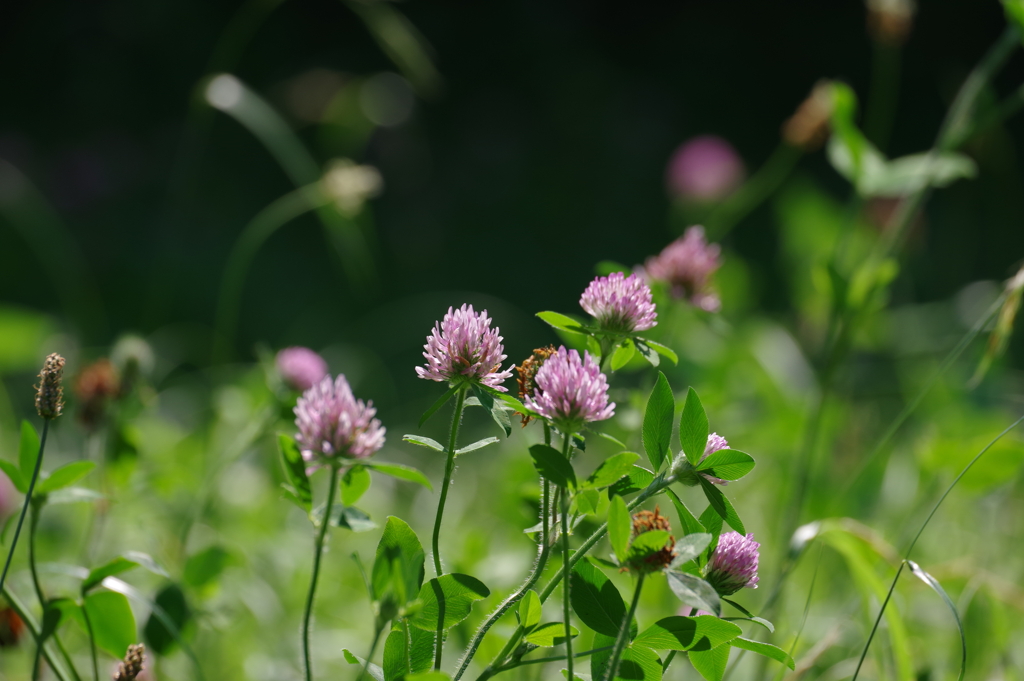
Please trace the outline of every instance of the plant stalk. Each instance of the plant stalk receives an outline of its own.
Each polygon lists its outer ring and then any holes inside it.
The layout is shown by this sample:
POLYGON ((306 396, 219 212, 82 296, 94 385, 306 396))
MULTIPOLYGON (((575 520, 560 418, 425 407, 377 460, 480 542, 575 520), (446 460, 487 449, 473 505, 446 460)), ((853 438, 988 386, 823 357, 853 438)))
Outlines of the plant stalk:
MULTIPOLYGON (((569 573, 571 569, 570 563, 569 530, 568 516, 569 512, 569 490, 567 486, 561 490, 561 514, 563 570, 563 615, 564 619, 567 677, 569 681, 574 681, 571 626, 570 622, 571 608, 570 600, 571 592, 570 586, 571 582, 569 573)), ((569 461, 571 457, 572 432, 566 432, 564 440, 562 455, 569 461)))
POLYGON ((316 535, 314 559, 310 586, 306 601, 303 621, 302 636, 305 676, 305 681, 313 681, 312 668, 309 638, 311 621, 316 588, 318 580, 323 547, 330 521, 332 507, 338 485, 339 467, 331 464, 331 474, 326 504, 320 527, 316 535))
POLYGON ((615 677, 620 663, 621 655, 624 649, 631 623, 635 615, 644 581, 646 575, 642 571, 637 576, 637 581, 632 601, 628 611, 625 615, 620 627, 613 649, 612 655, 604 676, 605 681, 612 681, 615 677))
POLYGON ((49 419, 44 419, 40 442, 40 446, 32 477, 29 485, 15 531, 0 579, 0 592, 3 589, 24 520, 29 508, 41 467, 50 421, 49 419))

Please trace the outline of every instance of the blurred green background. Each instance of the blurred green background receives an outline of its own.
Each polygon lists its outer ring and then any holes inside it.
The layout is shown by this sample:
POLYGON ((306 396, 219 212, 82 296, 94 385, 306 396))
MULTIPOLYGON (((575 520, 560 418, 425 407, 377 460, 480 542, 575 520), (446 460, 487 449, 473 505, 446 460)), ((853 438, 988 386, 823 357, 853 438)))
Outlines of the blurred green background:
MULTIPOLYGON (((154 357, 113 434, 99 443, 69 417, 58 426, 48 460, 110 459, 104 488, 115 500, 106 532, 84 548, 89 526, 77 507, 48 510, 41 528, 43 561, 89 564, 130 548, 152 553, 184 587, 196 614, 190 636, 209 678, 297 679, 298 610, 308 577, 309 524, 274 491, 280 476, 271 433, 289 430, 287 401, 268 362, 273 351, 295 343, 316 349, 376 407, 390 434, 381 458, 417 465, 437 484, 444 464, 399 441, 444 387, 414 378, 425 336, 449 306, 469 302, 488 310, 503 334, 510 363, 559 337, 532 315, 542 309, 578 314, 578 298, 601 260, 639 265, 714 207, 672 197, 665 171, 675 149, 698 135, 715 134, 731 144, 752 177, 779 145, 779 129, 821 77, 846 81, 867 110, 891 108, 891 131, 875 142, 891 157, 927 150, 961 81, 1006 27, 1000 3, 963 0, 922 3, 903 47, 881 48, 871 38, 863 2, 478 3, 462 2, 106 2, 7 3, 0 16, 0 379, 0 456, 15 459, 18 420, 32 417, 32 379, 47 352, 67 354, 69 380, 128 333, 144 338, 154 357), (210 76, 231 73, 277 112, 293 135, 270 137, 305 149, 316 175, 339 157, 378 169, 383 189, 358 210, 303 213, 274 231, 252 257, 230 334, 218 330, 217 307, 230 253, 254 217, 297 185, 259 137, 208 103, 210 76), (185 579, 188 558, 220 546, 232 557, 207 582, 185 579)), ((994 298, 1024 258, 1023 118, 990 127, 963 149, 977 164, 977 176, 935 192, 912 231, 887 300, 863 319, 835 379, 814 451, 810 493, 801 521, 847 516, 874 528, 837 531, 833 551, 801 564, 779 615, 776 644, 793 643, 815 567, 822 575, 795 657, 808 659, 807 678, 847 679, 877 601, 865 573, 891 578, 884 565, 952 477, 1024 405, 1019 337, 978 387, 967 387, 985 344, 972 345, 889 448, 854 479, 882 432, 994 298)), ((761 590, 745 595, 751 608, 765 601, 790 539, 780 514, 792 492, 793 465, 819 392, 829 287, 823 268, 842 232, 854 233, 853 255, 878 238, 886 205, 853 203, 849 185, 818 151, 802 156, 777 191, 722 236, 721 314, 706 316, 665 298, 654 337, 679 351, 680 366, 666 370, 678 395, 690 384, 700 392, 714 429, 760 461, 755 473, 727 491, 765 547, 761 590)), ((1020 678, 1021 552, 1021 438, 1011 434, 959 487, 918 548, 918 558, 959 600, 972 645, 971 678, 1020 678)), ((450 559, 495 592, 452 637, 456 644, 521 577, 532 549, 519 530, 535 520, 534 471, 522 451, 539 437, 533 428, 461 465, 450 514, 450 559)), ((369 608, 349 552, 369 560, 379 533, 336 531, 318 604, 318 657, 325 678, 350 678, 340 647, 365 654, 369 608)), ((872 678, 950 678, 956 633, 936 596, 915 583, 900 597, 914 663, 909 677, 884 641, 872 678)), ((635 364, 612 378, 619 415, 606 429, 640 452, 638 426, 654 374, 635 364)), ((436 497, 380 478, 363 503, 372 516, 428 517, 436 497)), ((1024 79, 1024 54, 1018 49, 980 100, 989 109, 1024 79)), ((642 617, 665 617, 664 584, 647 589, 642 617)), ((495 433, 483 415, 469 414, 466 439, 495 433)), ((170 678, 189 678, 188 660, 172 653, 163 672, 170 678)), ((0 655, 17 679, 29 656, 0 655)), ((440 438, 448 415, 442 413, 421 431, 440 438)), ((155 594, 163 582, 142 575, 141 586, 155 594)), ((750 665, 745 678, 769 678, 750 665)))

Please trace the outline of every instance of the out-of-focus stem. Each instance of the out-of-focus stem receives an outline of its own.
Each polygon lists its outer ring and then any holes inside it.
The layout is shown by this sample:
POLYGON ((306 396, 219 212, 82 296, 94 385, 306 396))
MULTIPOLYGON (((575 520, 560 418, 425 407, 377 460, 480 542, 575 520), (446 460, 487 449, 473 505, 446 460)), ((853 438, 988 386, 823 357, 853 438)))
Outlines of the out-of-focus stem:
POLYGON ((324 542, 330 522, 331 512, 338 484, 339 466, 332 465, 327 500, 320 526, 315 541, 315 552, 310 586, 307 596, 303 620, 302 639, 306 681, 312 681, 312 671, 309 638, 312 613, 324 542))
POLYGON ((782 141, 765 163, 732 195, 712 211, 705 221, 709 240, 720 240, 737 224, 777 190, 789 175, 802 154, 800 149, 784 141, 782 141))
POLYGON ((898 101, 901 66, 901 49, 899 45, 884 41, 876 41, 874 45, 870 92, 866 107, 864 127, 866 137, 873 142, 878 149, 883 152, 887 146, 891 133, 898 101))
POLYGON ((25 498, 22 509, 8 553, 2 574, 0 574, 0 591, 4 585, 23 524, 25 516, 29 508, 41 467, 49 427, 50 419, 44 419, 43 428, 40 439, 40 446, 33 473, 25 498))
MULTIPOLYGON (((569 509, 569 489, 566 487, 561 490, 561 518, 563 569, 563 609, 567 673, 567 679, 573 681, 572 628, 570 622, 571 609, 570 598, 570 586, 571 582, 569 574, 570 570, 569 525, 568 521, 569 509)), ((566 432, 563 447, 563 456, 568 460, 570 459, 572 438, 572 432, 566 432)))
POLYGON ((637 581, 632 601, 629 608, 622 621, 604 677, 604 681, 612 681, 615 677, 620 663, 621 655, 628 637, 630 626, 636 611, 644 580, 645 574, 641 571, 637 577, 637 581))

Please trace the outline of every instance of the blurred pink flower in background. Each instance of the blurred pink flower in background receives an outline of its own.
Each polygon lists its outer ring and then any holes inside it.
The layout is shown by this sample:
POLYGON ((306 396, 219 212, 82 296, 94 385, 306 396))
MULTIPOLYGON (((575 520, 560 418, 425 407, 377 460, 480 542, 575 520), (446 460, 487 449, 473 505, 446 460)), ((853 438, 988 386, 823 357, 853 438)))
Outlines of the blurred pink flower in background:
POLYGON ((0 524, 18 508, 16 497, 16 490, 12 482, 4 472, 0 471, 0 524))
POLYGON ((725 139, 712 135, 703 135, 691 139, 676 149, 668 163, 666 180, 669 192, 673 197, 701 201, 715 201, 723 199, 731 193, 742 183, 745 176, 745 168, 742 160, 734 149, 725 139))
POLYGON ((304 391, 319 383, 328 373, 328 366, 325 360, 311 349, 299 346, 295 346, 281 349, 276 355, 276 364, 278 371, 285 382, 291 387, 300 391, 304 391))
POLYGON ((654 281, 659 281, 669 284, 674 297, 687 299, 696 307, 711 312, 717 312, 721 304, 718 296, 711 287, 711 277, 721 265, 720 250, 719 244, 708 244, 702 226, 691 226, 684 234, 663 249, 659 255, 648 258, 642 268, 645 276, 654 281))

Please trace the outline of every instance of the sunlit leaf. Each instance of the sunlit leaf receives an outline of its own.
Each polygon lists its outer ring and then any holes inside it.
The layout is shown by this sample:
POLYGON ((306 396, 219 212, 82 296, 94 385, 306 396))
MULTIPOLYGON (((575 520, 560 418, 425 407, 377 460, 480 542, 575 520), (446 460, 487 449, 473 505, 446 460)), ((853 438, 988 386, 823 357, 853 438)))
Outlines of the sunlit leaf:
MULTIPOLYGON (((542 647, 550 647, 565 644, 565 625, 561 622, 550 622, 539 626, 525 636, 524 640, 529 643, 542 647)), ((570 627, 571 637, 574 638, 578 636, 580 632, 574 627, 570 627)))
POLYGON ((44 480, 37 484, 35 494, 43 495, 72 485, 93 470, 97 465, 91 461, 78 461, 67 464, 56 469, 44 480))
POLYGON ((659 372, 657 380, 648 400, 642 427, 642 436, 644 448, 655 472, 659 470, 669 452, 675 409, 675 399, 668 381, 663 372, 659 372))
POLYGON ((469 617, 473 601, 483 599, 490 595, 489 589, 477 579, 469 575, 454 573, 445 575, 425 582, 419 592, 419 597, 422 607, 410 620, 410 624, 429 631, 436 631, 439 627, 445 630, 449 629, 469 617))
POLYGON ((706 448, 709 430, 708 421, 705 411, 695 390, 691 387, 688 391, 680 423, 680 437, 682 448, 687 459, 693 466, 697 466, 706 448))
POLYGON ((773 645, 740 637, 730 640, 730 646, 752 652, 772 659, 782 663, 792 670, 795 670, 795 663, 792 657, 785 651, 773 645))

